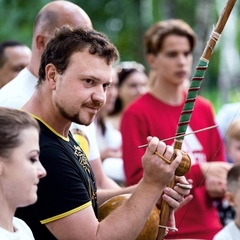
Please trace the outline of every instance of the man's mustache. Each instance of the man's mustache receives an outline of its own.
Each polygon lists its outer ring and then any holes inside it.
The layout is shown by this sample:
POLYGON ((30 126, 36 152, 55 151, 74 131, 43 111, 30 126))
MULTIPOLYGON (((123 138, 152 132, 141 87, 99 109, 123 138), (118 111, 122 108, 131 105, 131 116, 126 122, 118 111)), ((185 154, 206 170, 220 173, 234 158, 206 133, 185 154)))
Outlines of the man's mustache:
POLYGON ((105 103, 106 102, 93 101, 93 102, 85 104, 85 106, 89 108, 93 108, 98 110, 103 107, 103 106, 105 103))

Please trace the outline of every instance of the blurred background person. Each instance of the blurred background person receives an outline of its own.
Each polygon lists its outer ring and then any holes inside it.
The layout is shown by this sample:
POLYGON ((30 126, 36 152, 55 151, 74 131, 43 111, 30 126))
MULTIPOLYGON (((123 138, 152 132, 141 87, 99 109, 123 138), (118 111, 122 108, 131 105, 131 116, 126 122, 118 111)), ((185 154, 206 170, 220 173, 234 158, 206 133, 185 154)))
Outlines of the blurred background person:
POLYGON ((226 199, 227 197, 229 203, 235 211, 236 212, 236 216, 219 232, 214 236, 213 240, 235 240, 240 239, 240 165, 238 164, 234 166, 233 166, 228 173, 227 178, 227 186, 226 199))
POLYGON ((35 89, 37 82, 41 56, 47 44, 54 34, 56 28, 59 28, 65 24, 72 26, 76 26, 87 27, 92 28, 92 24, 90 19, 84 10, 77 5, 68 1, 51 1, 42 8, 38 13, 35 19, 33 26, 32 46, 31 47, 32 51, 32 55, 29 64, 12 80, 1 89, 0 94, 0 106, 15 108, 17 109, 23 106, 29 99, 32 95, 35 89))
MULTIPOLYGON (((72 129, 70 129, 72 133, 74 138, 86 155, 87 156, 95 175, 97 186, 100 189, 120 189, 121 187, 114 180, 107 176, 106 172, 103 169, 103 167, 99 149, 98 147, 96 133, 96 126, 95 122, 93 122, 88 126, 82 125, 74 123, 72 123, 71 128, 72 129)), ((123 193, 128 193, 132 191, 131 187, 130 189, 129 187, 129 191, 123 193)))
POLYGON ((98 146, 100 153, 101 158, 103 162, 103 168, 107 175, 119 184, 121 185, 125 185, 125 175, 123 167, 122 154, 122 137, 120 131, 113 126, 111 122, 107 118, 108 114, 112 111, 115 105, 115 102, 118 95, 118 77, 116 69, 113 69, 112 77, 112 81, 111 85, 107 91, 106 103, 100 110, 97 114, 95 121, 96 127, 96 137, 98 146))
MULTIPOLYGON (((235 120, 240 119, 240 102, 236 102, 232 103, 227 103, 222 106, 217 113, 215 117, 216 123, 218 124, 222 139, 226 144, 226 135, 230 135, 228 133, 230 127, 235 120)), ((229 162, 233 162, 233 161, 229 155, 229 153, 231 152, 227 151, 227 159, 229 162)))
POLYGON ((147 91, 148 82, 148 78, 143 65, 134 61, 124 61, 119 64, 116 68, 117 68, 118 76, 118 96, 115 102, 114 110, 110 113, 108 118, 116 129, 120 129, 120 121, 122 114, 123 110, 125 109, 127 105, 139 96, 143 94, 147 91))
MULTIPOLYGON (((226 153, 228 157, 234 165, 240 165, 240 119, 235 119, 230 125, 227 131, 226 132, 225 139, 224 137, 226 148, 226 153)), ((229 198, 225 198, 221 200, 223 201, 216 202, 220 217, 223 226, 227 225, 230 222, 235 219, 235 211, 231 204, 229 202, 229 198)))
POLYGON ((20 42, 11 40, 9 40, 1 43, 0 44, 0 89, 18 75, 19 72, 29 64, 31 56, 31 51, 29 47, 20 42))
POLYGON ((219 110, 218 111, 215 118, 217 123, 219 127, 220 132, 223 138, 225 138, 226 134, 231 123, 235 120, 239 118, 240 118, 240 102, 232 102, 234 103, 229 103, 223 104, 219 110))
POLYGON ((226 151, 227 154, 231 160, 235 165, 240 164, 240 119, 236 119, 230 124, 229 128, 226 133, 225 139, 226 151))
POLYGON ((46 172, 39 160, 39 127, 37 121, 31 117, 28 113, 12 109, 4 108, 0 108, 0 190, 0 240, 6 240, 8 239, 13 240, 17 239, 22 240, 33 240, 34 238, 30 229, 25 222, 18 218, 14 217, 15 212, 18 207, 22 207, 30 205, 37 201, 37 186, 40 179, 46 175, 46 172))
MULTIPOLYGON (((185 102, 187 85, 192 66, 192 53, 196 43, 196 35, 190 26, 185 22, 179 19, 168 19, 170 20, 156 22, 146 31, 144 40, 145 46, 145 54, 151 71, 153 71, 154 82, 149 91, 130 104, 124 111, 121 124, 123 158, 127 184, 136 184, 142 177, 142 169, 141 158, 144 152, 144 148, 138 149, 138 147, 146 142, 146 136, 155 135, 162 139, 175 136, 177 129, 179 119, 185 102)), ((192 167, 185 177, 193 180, 193 188, 190 190, 194 198, 175 213, 176 222, 179 227, 177 234, 169 232, 165 239, 200 238, 210 240, 222 227, 218 213, 214 203, 215 200, 223 197, 226 189, 226 180, 227 172, 230 168, 229 164, 225 162, 225 152, 223 143, 217 128, 211 130, 189 135, 184 138, 182 149, 190 155, 192 163, 192 167)), ((215 125, 213 107, 209 101, 199 96, 197 96, 190 122, 187 131, 188 132, 215 125)), ((174 144, 174 140, 169 140, 165 142, 170 145, 174 144)))

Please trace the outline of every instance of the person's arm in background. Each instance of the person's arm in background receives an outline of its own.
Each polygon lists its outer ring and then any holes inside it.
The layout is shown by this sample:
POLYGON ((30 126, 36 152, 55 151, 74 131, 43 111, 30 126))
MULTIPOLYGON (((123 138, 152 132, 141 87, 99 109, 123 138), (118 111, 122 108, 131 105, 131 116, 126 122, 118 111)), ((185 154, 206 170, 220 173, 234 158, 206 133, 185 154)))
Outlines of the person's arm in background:
MULTIPOLYGON (((209 134, 211 136, 211 140, 208 138, 211 142, 211 146, 207 149, 210 153, 208 154, 209 158, 207 160, 206 166, 201 165, 201 169, 203 173, 206 178, 206 189, 210 197, 215 198, 220 198, 224 197, 226 191, 227 185, 227 174, 233 164, 228 163, 226 159, 226 152, 225 147, 218 128, 212 130, 209 134)), ((208 113, 205 117, 209 118, 209 124, 214 125, 215 123, 213 106, 210 101, 208 108, 208 113)))
MULTIPOLYGON (((224 143, 221 138, 218 127, 213 129, 196 134, 203 147, 204 151, 206 155, 206 162, 200 162, 199 164, 193 165, 190 171, 186 176, 188 178, 192 178, 194 187, 204 187, 210 197, 213 198, 223 197, 224 193, 226 189, 226 177, 227 173, 231 166, 230 164, 226 162, 226 157, 225 152, 224 143)), ((196 102, 195 111, 192 117, 192 126, 193 130, 198 129, 199 127, 199 121, 195 121, 193 120, 200 118, 204 112, 204 119, 200 122, 206 126, 211 126, 216 125, 214 117, 214 110, 212 104, 207 100, 203 98, 199 97, 200 101, 196 102)))
POLYGON ((74 123, 71 126, 71 131, 75 140, 76 140, 87 156, 94 173, 96 179, 97 187, 100 189, 120 189, 121 187, 113 180, 107 176, 102 167, 102 162, 100 157, 100 153, 97 145, 95 132, 95 127, 94 122, 88 126, 85 126, 74 123))
POLYGON ((135 116, 135 114, 129 110, 125 111, 122 117, 121 126, 120 130, 122 134, 122 156, 124 163, 124 168, 126 177, 127 185, 130 185, 138 183, 142 177, 143 173, 143 169, 141 159, 145 151, 145 148, 139 148, 137 147, 145 143, 146 143, 146 136, 148 136, 146 124, 139 116, 135 116))
POLYGON ((106 175, 106 174, 103 170, 102 166, 102 162, 100 158, 101 157, 94 159, 90 161, 90 164, 93 170, 95 176, 98 189, 121 189, 121 188, 116 182, 106 175))

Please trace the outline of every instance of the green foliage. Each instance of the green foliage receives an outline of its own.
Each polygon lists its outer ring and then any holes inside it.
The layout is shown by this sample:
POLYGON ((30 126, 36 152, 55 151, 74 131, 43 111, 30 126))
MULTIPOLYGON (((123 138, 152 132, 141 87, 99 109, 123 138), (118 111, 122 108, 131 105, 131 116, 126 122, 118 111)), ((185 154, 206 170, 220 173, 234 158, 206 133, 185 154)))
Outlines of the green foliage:
MULTIPOLYGON (((71 0, 75 3, 83 8, 88 14, 92 20, 94 28, 102 32, 106 33, 118 48, 120 53, 121 60, 134 60, 146 64, 144 57, 143 40, 144 33, 151 24, 157 21, 169 18, 181 18, 190 24, 194 29, 197 24, 196 19, 196 15, 198 13, 198 1, 184 0, 97 0, 71 0)), ((50 0, 0 0, 0 24, 1 28, 0 37, 0 41, 8 39, 15 39, 25 43, 31 48, 32 28, 35 17, 37 13, 46 3, 51 2, 50 0)), ((217 85, 219 66, 219 55, 220 47, 215 51, 205 77, 204 84, 204 89, 214 89, 217 85)), ((210 13, 214 15, 213 19, 217 19, 216 10, 213 3, 213 8, 210 13)), ((236 26, 239 41, 240 43, 240 29, 236 26)), ((206 32, 206 29, 198 28, 198 32, 206 32)), ((209 0, 200 0, 203 1, 211 1, 209 0)), ((195 55, 196 58, 201 57, 195 55)), ((208 27, 213 28, 212 25, 208 27)), ((238 44, 239 51, 240 45, 238 44)))
POLYGON ((0 24, 1 28, 0 41, 3 41, 9 39, 13 39, 21 41, 25 43, 31 48, 32 27, 35 17, 40 8, 50 1, 44 0, 39 1, 25 0, 0 0, 0 24))

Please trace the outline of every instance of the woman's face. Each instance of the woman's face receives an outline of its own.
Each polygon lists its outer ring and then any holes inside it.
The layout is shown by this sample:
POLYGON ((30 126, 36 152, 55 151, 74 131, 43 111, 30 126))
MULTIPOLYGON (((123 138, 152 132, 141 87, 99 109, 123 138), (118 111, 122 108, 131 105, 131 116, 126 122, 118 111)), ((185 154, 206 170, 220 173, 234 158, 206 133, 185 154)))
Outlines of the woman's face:
MULTIPOLYGON (((112 70, 112 82, 110 88, 108 88, 106 96, 106 102, 104 106, 103 105, 103 109, 106 113, 107 114, 113 110, 114 108, 116 99, 118 95, 118 79, 117 72, 114 70, 112 70)), ((102 110, 101 108, 100 112, 102 110)))
POLYGON ((0 189, 11 207, 14 208, 26 206, 35 203, 37 199, 37 186, 40 179, 46 175, 46 172, 39 160, 39 135, 38 130, 32 127, 22 130, 20 133, 21 144, 16 148, 13 149, 11 155, 6 158, 0 157, 0 189))
POLYGON ((142 72, 135 71, 126 77, 126 78, 119 88, 119 96, 122 102, 124 107, 127 105, 137 97, 142 94, 144 94, 147 90, 147 83, 148 79, 146 74, 142 72))

